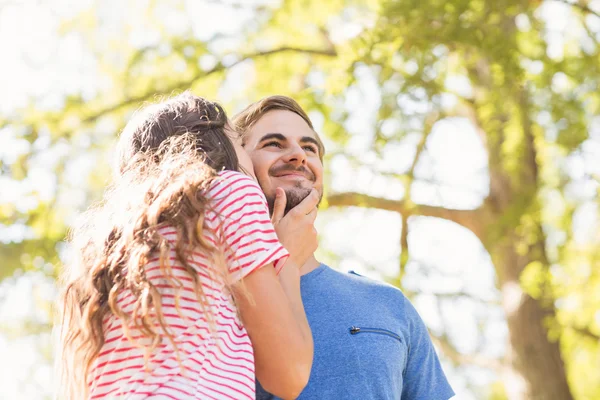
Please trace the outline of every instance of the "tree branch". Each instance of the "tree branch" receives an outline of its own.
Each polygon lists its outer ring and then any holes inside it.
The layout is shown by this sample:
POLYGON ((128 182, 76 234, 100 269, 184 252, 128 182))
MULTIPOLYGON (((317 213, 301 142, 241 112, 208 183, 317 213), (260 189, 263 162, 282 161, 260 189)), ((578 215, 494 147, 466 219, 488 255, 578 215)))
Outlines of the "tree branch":
POLYGON ((451 341, 448 335, 448 321, 443 312, 442 303, 439 298, 436 298, 437 311, 442 323, 443 329, 441 334, 435 335, 429 332, 433 343, 438 346, 445 356, 447 356, 455 365, 472 365, 494 370, 498 372, 505 368, 504 364, 498 359, 491 357, 483 356, 476 352, 469 354, 462 353, 457 350, 451 341))
POLYGON ((437 336, 430 334, 433 343, 438 346, 442 353, 457 365, 466 365, 464 364, 472 365, 487 369, 491 369, 497 371, 504 369, 504 365, 500 361, 496 359, 475 354, 465 354, 456 350, 445 335, 437 336))
MULTIPOLYGON (((421 136, 420 140, 416 147, 415 154, 407 175, 408 177, 404 185, 405 193, 405 198, 412 203, 411 196, 411 189, 415 170, 419 160, 426 147, 427 141, 433 126, 438 119, 438 115, 430 115, 426 122, 426 128, 421 136)), ((400 264, 400 278, 402 281, 409 258, 408 233, 408 217, 407 213, 402 213, 402 222, 400 244, 401 249, 400 264)))
POLYGON ((591 9, 587 4, 583 4, 578 2, 572 2, 565 0, 553 0, 576 8, 577 8, 585 13, 593 15, 599 18, 600 18, 600 13, 597 12, 591 9))
POLYGON ((229 7, 236 9, 250 9, 254 10, 259 9, 265 7, 264 5, 259 5, 245 4, 241 2, 229 2, 221 0, 204 0, 205 3, 224 6, 229 7))
POLYGON ((585 328, 575 327, 574 326, 570 328, 574 330, 574 331, 586 337, 596 341, 600 341, 600 336, 592 332, 589 328, 585 328))
MULTIPOLYGON (((423 177, 415 178, 413 173, 409 172, 403 173, 381 170, 372 165, 368 165, 360 162, 357 158, 350 156, 342 151, 337 152, 332 152, 328 153, 332 158, 336 155, 342 155, 362 168, 368 168, 369 172, 383 177, 397 179, 412 183, 413 181, 418 179, 419 183, 424 183, 436 186, 440 188, 449 188, 453 190, 460 190, 481 197, 486 196, 482 192, 474 189, 472 185, 466 184, 460 184, 456 182, 449 183, 433 178, 427 178, 423 177)), ((410 198, 410 191, 407 191, 407 198, 410 198)), ((484 171, 483 167, 480 171, 484 171)))
POLYGON ((401 283, 406 271, 406 267, 408 263, 409 257, 408 234, 408 215, 402 213, 402 225, 401 230, 400 245, 401 253, 399 263, 399 279, 401 283))
POLYGON ((402 200, 394 200, 377 197, 355 192, 333 193, 327 197, 328 206, 337 207, 354 206, 366 208, 372 208, 395 212, 405 215, 414 216, 427 216, 440 218, 452 221, 470 230, 483 242, 484 230, 484 219, 482 213, 482 209, 468 210, 461 210, 449 209, 442 207, 423 205, 407 205, 406 201, 402 200))
POLYGON ((154 90, 141 95, 128 98, 119 103, 97 111, 87 116, 83 120, 84 123, 90 123, 94 122, 99 118, 105 115, 125 107, 145 101, 154 96, 159 95, 171 94, 172 92, 189 88, 194 82, 198 80, 233 67, 241 63, 251 59, 259 58, 287 52, 298 53, 313 55, 334 57, 338 55, 335 48, 314 49, 289 46, 284 46, 279 48, 247 54, 243 56, 238 60, 226 66, 221 62, 211 69, 200 75, 196 75, 190 79, 179 82, 164 89, 158 91, 154 90))

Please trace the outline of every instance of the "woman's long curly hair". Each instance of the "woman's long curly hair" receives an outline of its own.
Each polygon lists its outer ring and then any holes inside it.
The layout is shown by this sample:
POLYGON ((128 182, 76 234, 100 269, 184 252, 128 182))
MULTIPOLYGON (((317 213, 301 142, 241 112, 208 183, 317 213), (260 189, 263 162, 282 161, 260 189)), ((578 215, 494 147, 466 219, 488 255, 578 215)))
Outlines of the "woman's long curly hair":
POLYGON ((89 395, 88 376, 105 340, 104 324, 112 314, 120 319, 125 335, 133 340, 129 332, 134 329, 142 334, 147 357, 163 339, 175 344, 161 312, 161 297, 159 291, 146 277, 145 264, 158 254, 163 274, 176 290, 183 285, 171 272, 168 253, 173 250, 192 280, 199 303, 209 322, 212 318, 209 305, 196 272, 186 259, 191 250, 200 248, 213 259, 214 268, 208 272, 228 286, 229 276, 221 251, 203 238, 204 216, 209 206, 205 193, 220 170, 239 170, 238 158, 228 133, 228 121, 224 110, 217 104, 186 92, 163 102, 149 106, 137 114, 124 130, 119 140, 117 175, 101 202, 88 210, 70 235, 73 256, 63 275, 61 342, 61 399, 83 399, 89 395), (117 305, 118 294, 124 291, 131 293, 135 299, 133 310, 127 313, 117 305), (177 240, 172 246, 158 231, 166 225, 177 230, 177 240))

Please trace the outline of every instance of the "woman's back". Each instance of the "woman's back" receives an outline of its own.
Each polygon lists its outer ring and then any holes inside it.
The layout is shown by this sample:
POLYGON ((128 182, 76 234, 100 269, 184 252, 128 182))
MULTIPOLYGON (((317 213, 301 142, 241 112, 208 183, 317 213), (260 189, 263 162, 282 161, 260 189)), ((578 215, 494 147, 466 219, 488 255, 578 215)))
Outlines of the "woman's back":
MULTIPOLYGON (((161 335, 161 341, 145 360, 146 348, 152 343, 137 327, 125 332, 118 317, 110 313, 104 322, 105 342, 91 369, 90 380, 90 398, 126 396, 130 398, 143 398, 149 395, 163 395, 167 398, 255 398, 254 356, 250 339, 238 316, 235 305, 220 276, 214 273, 211 260, 201 248, 184 258, 196 272, 213 320, 209 320, 195 294, 193 281, 173 249, 178 238, 176 229, 166 226, 158 231, 168 242, 171 248, 168 253, 169 273, 165 274, 158 252, 145 266, 146 279, 160 292, 162 314, 168 334, 161 335)), ((256 269, 279 260, 279 266, 287 256, 287 251, 281 246, 270 222, 266 201, 256 182, 241 173, 224 170, 212 184, 206 197, 209 201, 202 231, 203 239, 223 252, 233 282, 238 281, 256 269)), ((128 315, 133 311, 136 299, 130 291, 118 294, 117 302, 120 309, 128 315)), ((160 332, 161 327, 152 327, 160 332)))

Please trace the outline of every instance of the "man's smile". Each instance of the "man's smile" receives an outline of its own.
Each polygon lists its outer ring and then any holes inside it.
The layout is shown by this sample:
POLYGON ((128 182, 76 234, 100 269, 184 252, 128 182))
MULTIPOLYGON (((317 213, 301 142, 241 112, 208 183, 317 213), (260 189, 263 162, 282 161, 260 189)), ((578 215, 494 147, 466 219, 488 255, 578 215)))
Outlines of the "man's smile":
POLYGON ((307 179, 308 181, 308 177, 305 176, 305 174, 298 172, 284 172, 286 173, 282 173, 275 175, 276 178, 291 179, 307 179))
POLYGON ((315 180, 315 175, 306 168, 305 167, 295 168, 286 165, 284 166, 273 169, 270 173, 271 176, 276 178, 290 180, 305 179, 314 182, 315 180))

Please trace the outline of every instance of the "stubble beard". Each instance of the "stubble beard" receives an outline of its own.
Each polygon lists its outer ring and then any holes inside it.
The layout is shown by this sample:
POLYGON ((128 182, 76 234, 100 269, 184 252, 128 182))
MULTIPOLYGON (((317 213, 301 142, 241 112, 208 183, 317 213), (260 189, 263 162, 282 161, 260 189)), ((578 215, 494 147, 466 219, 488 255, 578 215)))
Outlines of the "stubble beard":
MULTIPOLYGON (((293 188, 284 189, 286 196, 286 205, 285 209, 284 214, 285 215, 292 209, 302 202, 311 192, 312 188, 307 188, 302 186, 301 182, 296 182, 293 188)), ((267 201, 270 215, 274 214, 273 213, 275 200, 275 193, 271 194, 273 195, 266 196, 267 201)), ((319 204, 320 204, 321 199, 320 197, 319 204)))

